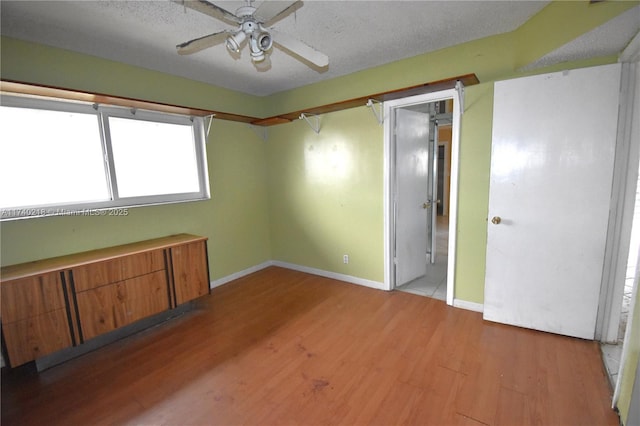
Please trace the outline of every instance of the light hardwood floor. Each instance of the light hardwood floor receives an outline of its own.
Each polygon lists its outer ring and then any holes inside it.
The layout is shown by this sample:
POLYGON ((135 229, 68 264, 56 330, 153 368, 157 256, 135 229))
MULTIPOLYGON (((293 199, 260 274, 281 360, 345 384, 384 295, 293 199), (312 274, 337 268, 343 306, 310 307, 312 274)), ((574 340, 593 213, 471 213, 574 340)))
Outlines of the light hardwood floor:
POLYGON ((501 425, 618 425, 618 416, 609 408, 611 395, 597 343, 482 321, 481 314, 449 307, 444 302, 401 292, 384 292, 284 269, 271 267, 213 290, 211 295, 200 299, 196 311, 38 374, 23 368, 4 373, 2 384, 2 425, 56 424, 67 425, 109 424, 226 425, 413 424, 417 425, 476 424, 501 425))

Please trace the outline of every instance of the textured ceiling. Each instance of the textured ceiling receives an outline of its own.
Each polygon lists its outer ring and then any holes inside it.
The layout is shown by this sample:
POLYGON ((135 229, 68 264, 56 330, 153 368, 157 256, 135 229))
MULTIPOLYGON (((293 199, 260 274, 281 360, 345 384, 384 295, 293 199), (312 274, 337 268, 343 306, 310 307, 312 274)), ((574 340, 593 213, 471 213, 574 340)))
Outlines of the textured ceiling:
POLYGON ((592 57, 608 56, 620 53, 623 49, 640 29, 640 6, 637 6, 570 42, 551 52, 523 68, 523 70, 530 70, 554 64, 585 59, 592 57))
MULTIPOLYGON (((188 78, 255 95, 266 95, 294 88, 476 39, 515 30, 546 5, 547 1, 325 1, 306 0, 296 11, 275 24, 274 28, 292 35, 328 55, 330 62, 328 69, 318 71, 274 46, 267 69, 258 69, 252 64, 246 46, 239 55, 231 55, 222 44, 188 56, 177 55, 175 46, 188 40, 233 27, 216 19, 169 1, 118 1, 104 0, 82 1, 13 1, 1 0, 0 5, 1 23, 0 28, 3 35, 97 56, 188 78)), ((218 5, 232 12, 247 3, 240 1, 213 1, 218 5)))

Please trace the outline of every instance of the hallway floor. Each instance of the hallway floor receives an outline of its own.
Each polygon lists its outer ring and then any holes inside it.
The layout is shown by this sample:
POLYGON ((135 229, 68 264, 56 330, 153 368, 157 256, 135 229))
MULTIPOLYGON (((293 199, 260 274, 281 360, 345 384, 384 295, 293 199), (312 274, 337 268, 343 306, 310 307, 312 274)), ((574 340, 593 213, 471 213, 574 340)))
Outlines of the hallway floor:
POLYGON ((440 300, 446 301, 447 283, 448 245, 449 229, 448 216, 437 216, 436 229, 436 263, 427 265, 427 274, 397 288, 397 290, 409 293, 428 297, 440 300))

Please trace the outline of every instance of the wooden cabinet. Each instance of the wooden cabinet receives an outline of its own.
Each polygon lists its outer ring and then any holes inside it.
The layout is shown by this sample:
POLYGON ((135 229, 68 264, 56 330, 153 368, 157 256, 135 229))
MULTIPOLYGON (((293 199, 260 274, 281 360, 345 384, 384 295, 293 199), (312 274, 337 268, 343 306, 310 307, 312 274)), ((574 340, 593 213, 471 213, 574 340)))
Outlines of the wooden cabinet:
POLYGON ((183 234, 168 237, 1 268, 1 315, 3 336, 10 365, 16 366, 62 349, 81 344, 85 341, 162 312, 209 293, 209 280, 206 244, 206 238, 183 234))
POLYGON ((176 304, 181 304, 206 294, 209 290, 207 274, 207 259, 205 242, 196 242, 172 247, 170 251, 171 255, 176 304))
POLYGON ((68 313, 65 302, 60 273, 54 272, 2 283, 2 328, 9 358, 12 364, 18 365, 43 356, 72 345, 72 340, 68 322, 68 313))

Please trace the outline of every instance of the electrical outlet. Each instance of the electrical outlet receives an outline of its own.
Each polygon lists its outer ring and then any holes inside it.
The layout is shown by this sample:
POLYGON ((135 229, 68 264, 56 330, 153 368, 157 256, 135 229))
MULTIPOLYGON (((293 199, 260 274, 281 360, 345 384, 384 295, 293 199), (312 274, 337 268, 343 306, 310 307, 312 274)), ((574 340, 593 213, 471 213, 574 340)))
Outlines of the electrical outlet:
POLYGON ((349 262, 349 257, 346 253, 344 256, 343 254, 343 262, 344 264, 348 264, 349 262))

